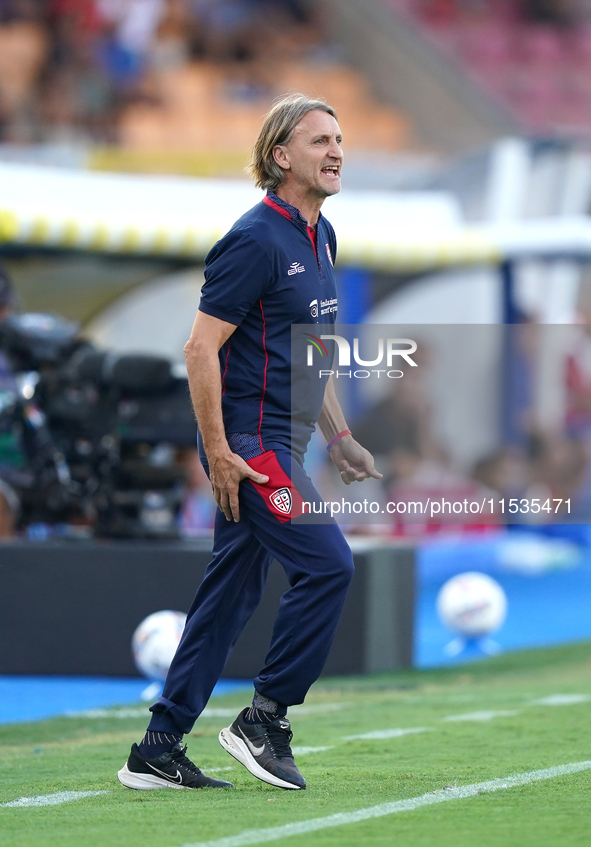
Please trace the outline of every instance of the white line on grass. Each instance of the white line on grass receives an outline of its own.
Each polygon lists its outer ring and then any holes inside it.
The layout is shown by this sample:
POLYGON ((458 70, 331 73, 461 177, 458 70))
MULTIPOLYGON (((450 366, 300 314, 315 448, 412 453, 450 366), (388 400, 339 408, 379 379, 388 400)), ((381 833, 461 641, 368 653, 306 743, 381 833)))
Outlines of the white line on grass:
MULTIPOLYGON (((141 717, 149 717, 147 705, 140 707, 133 707, 113 709, 100 708, 77 712, 71 711, 65 713, 64 717, 97 719, 106 718, 123 719, 141 717)), ((290 714, 299 717, 339 711, 348 707, 349 703, 327 703, 323 704, 303 705, 291 707, 290 714)), ((200 718, 222 718, 237 717, 237 707, 212 707, 208 707, 201 713, 200 718)))
MULTIPOLYGON (((108 718, 123 719, 141 717, 147 718, 149 715, 148 705, 141 707, 110 709, 103 708, 77 712, 69 712, 65 713, 65 717, 76 718, 88 718, 93 719, 108 718)), ((201 718, 222 718, 235 717, 237 713, 236 707, 230 708, 206 708, 199 717, 201 718)))
POLYGON ((481 711, 447 716, 443 718, 443 721, 450 722, 472 721, 483 722, 491 720, 500 717, 511 717, 520 713, 516 710, 500 710, 494 711, 490 710, 488 711, 481 711))
MULTIPOLYGON (((89 718, 93 719, 108 718, 123 719, 141 717, 149 717, 148 705, 141 707, 110 709, 103 708, 77 712, 67 712, 64 716, 74 718, 89 718)), ((236 707, 231 708, 206 708, 202 713, 200 717, 205 718, 222 718, 235 717, 237 713, 236 707)))
POLYGON ((106 789, 99 791, 68 791, 45 795, 41 795, 34 797, 24 797, 5 803, 0 804, 0 807, 8 808, 11 807, 22 807, 45 806, 56 805, 81 799, 91 796, 103 795, 109 793, 106 789))
POLYGON ((140 717, 148 717, 148 709, 147 705, 143 707, 112 709, 94 709, 83 711, 69 711, 64 713, 64 717, 73 718, 88 718, 92 719, 109 718, 116 718, 120 719, 140 717))
POLYGON ((388 739, 401 737, 406 735, 420 733, 430 731, 430 729, 425 727, 418 728, 403 728, 380 730, 376 730, 365 733, 348 736, 343 738, 344 741, 382 739, 388 739))
POLYGON ((530 705, 554 706, 571 705, 586 702, 591 699, 588 695, 580 694, 555 694, 536 700, 530 701, 530 705))
MULTIPOLYGON (((141 717, 147 717, 148 708, 143 706, 113 709, 100 708, 77 712, 66 712, 64 717, 97 719, 104 718, 123 719, 141 717)), ((327 703, 321 704, 302 705, 291 707, 289 716, 301 717, 338 711, 350 707, 350 703, 327 703)), ((551 706, 572 705, 589 701, 591 696, 582 694, 556 694, 539 699, 530 701, 530 705, 544 705, 551 706)), ((213 707, 204 709, 200 717, 206 719, 235 717, 236 711, 235 707, 227 708, 217 708, 213 707)), ((469 717, 451 716, 443 720, 488 720, 493 717, 508 716, 516 712, 475 712, 474 715, 491 715, 491 717, 469 717)))
POLYGON ((243 847, 247 845, 275 841, 289 837, 402 812, 415 810, 420 807, 452 800, 465 799, 476 795, 515 787, 564 775, 591 769, 591 761, 583 761, 510 776, 470 785, 436 791, 409 799, 391 802, 349 812, 257 830, 247 830, 235 835, 211 841, 183 845, 183 847, 243 847))

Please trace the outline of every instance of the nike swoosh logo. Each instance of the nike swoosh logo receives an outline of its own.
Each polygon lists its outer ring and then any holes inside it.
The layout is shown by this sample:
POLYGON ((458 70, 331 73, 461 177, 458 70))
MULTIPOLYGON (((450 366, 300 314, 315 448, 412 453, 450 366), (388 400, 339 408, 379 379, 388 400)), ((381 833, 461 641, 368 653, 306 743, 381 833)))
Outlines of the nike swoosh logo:
POLYGON ((247 745, 250 750, 255 757, 259 755, 264 752, 265 748, 264 744, 260 747, 256 747, 247 737, 241 729, 242 728, 238 727, 239 731, 247 745))
POLYGON ((150 767, 157 773, 169 781, 174 782, 180 784, 182 783, 182 777, 181 773, 177 769, 176 776, 174 777, 160 770, 148 763, 145 763, 150 767))

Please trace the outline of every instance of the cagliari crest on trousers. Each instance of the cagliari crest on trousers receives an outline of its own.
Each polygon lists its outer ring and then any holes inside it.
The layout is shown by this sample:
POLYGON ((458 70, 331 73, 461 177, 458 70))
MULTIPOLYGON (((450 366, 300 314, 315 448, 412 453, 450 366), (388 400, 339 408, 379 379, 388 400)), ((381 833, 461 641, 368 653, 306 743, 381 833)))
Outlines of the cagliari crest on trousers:
POLYGON ((291 512, 292 504, 292 499, 290 489, 285 486, 274 491, 269 497, 271 504, 279 511, 284 514, 288 514, 291 512))

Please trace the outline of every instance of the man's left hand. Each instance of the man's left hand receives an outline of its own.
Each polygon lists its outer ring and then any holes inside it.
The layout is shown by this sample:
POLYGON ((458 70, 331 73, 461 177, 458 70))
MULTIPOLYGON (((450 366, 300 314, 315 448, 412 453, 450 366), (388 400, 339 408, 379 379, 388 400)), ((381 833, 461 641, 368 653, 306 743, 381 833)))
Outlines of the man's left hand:
POLYGON ((341 478, 346 485, 369 478, 381 479, 383 475, 375 469, 373 456, 348 434, 342 438, 332 446, 330 453, 331 459, 340 472, 341 478))

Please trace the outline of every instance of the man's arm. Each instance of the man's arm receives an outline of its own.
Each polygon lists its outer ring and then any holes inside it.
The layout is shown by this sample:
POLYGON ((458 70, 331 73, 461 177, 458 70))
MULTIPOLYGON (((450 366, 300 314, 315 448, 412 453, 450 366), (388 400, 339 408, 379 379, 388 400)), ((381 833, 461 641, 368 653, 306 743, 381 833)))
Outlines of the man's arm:
POLYGON ((220 349, 236 329, 236 325, 198 311, 189 340, 184 348, 191 397, 208 461, 211 486, 216 501, 228 521, 239 521, 239 507, 238 492, 240 481, 246 478, 261 484, 268 482, 268 477, 251 469, 244 460, 230 450, 227 440, 222 417, 221 397, 222 393, 220 369, 218 354, 220 349))
MULTIPOLYGON (((375 470, 373 456, 364 448, 349 434, 342 437, 330 448, 330 457, 340 472, 342 480, 347 485, 354 481, 361 481, 370 477, 378 479, 382 479, 382 474, 375 470)), ((338 434, 348 429, 346 422, 337 397, 332 375, 327 383, 323 405, 318 421, 319 426, 328 443, 338 434)))

